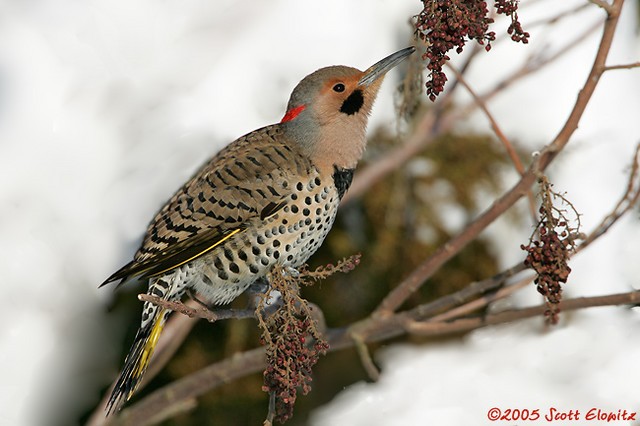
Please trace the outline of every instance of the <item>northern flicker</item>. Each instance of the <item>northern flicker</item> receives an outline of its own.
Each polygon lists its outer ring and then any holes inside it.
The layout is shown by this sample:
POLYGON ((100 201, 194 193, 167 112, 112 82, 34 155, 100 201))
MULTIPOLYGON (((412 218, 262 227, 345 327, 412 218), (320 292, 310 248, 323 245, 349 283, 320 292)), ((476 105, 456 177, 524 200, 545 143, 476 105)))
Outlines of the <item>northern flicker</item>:
MULTIPOLYGON (((188 289, 212 305, 229 303, 276 265, 291 268, 299 267, 319 248, 333 224, 340 201, 350 185, 354 170, 365 149, 365 132, 369 114, 385 74, 416 50, 410 47, 392 54, 364 71, 345 66, 332 66, 320 69, 304 78, 292 92, 285 114, 280 123, 261 128, 235 140, 205 164, 159 211, 149 225, 142 244, 131 261, 108 278, 102 285, 118 280, 122 283, 134 278, 148 280, 148 293, 170 301, 180 300, 188 289)), ((143 306, 141 325, 108 402, 107 411, 117 410, 132 396, 141 380, 170 311, 147 302, 143 306)))

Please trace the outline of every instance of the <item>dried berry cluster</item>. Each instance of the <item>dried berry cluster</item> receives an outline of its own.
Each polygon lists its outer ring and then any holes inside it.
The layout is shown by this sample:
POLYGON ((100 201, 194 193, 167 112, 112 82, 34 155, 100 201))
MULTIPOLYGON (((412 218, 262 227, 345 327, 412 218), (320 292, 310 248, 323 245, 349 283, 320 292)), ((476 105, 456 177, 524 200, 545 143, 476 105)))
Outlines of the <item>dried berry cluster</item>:
POLYGON ((519 21, 517 12, 519 0, 496 0, 495 3, 496 13, 510 17, 511 21, 507 31, 513 41, 520 42, 527 45, 530 34, 524 31, 519 21))
POLYGON ((537 291, 545 297, 547 304, 545 315, 546 321, 551 324, 557 324, 559 318, 560 304, 562 296, 562 284, 566 283, 571 270, 567 262, 575 248, 572 236, 577 234, 579 226, 579 216, 571 204, 561 195, 553 192, 546 178, 541 178, 541 189, 542 202, 539 212, 541 217, 537 230, 539 234, 539 240, 534 240, 533 236, 527 246, 521 244, 521 248, 527 252, 524 264, 535 271, 537 275, 534 282, 537 286, 537 291), (578 225, 575 229, 570 227, 565 216, 566 211, 553 206, 553 199, 559 199, 564 203, 569 205, 576 216, 578 225))
MULTIPOLYGON (((546 222, 541 222, 539 228, 540 240, 533 241, 527 246, 522 245, 521 248, 527 252, 527 256, 524 262, 525 266, 534 269, 537 275, 534 281, 536 283, 538 292, 544 296, 548 305, 545 315, 547 322, 555 325, 558 321, 558 315, 560 311, 559 304, 561 300, 562 292, 561 282, 565 284, 571 270, 567 263, 569 256, 569 251, 566 242, 561 239, 561 235, 566 235, 566 231, 562 231, 560 235, 546 222)), ((559 227, 566 226, 566 222, 558 222, 559 227)))
MULTIPOLYGON (((495 32, 489 30, 489 25, 495 21, 490 17, 486 2, 482 0, 422 0, 424 7, 418 16, 415 27, 417 36, 429 44, 423 58, 429 60, 427 68, 430 72, 429 79, 426 84, 427 94, 433 102, 442 91, 447 78, 442 69, 444 65, 450 58, 446 53, 455 48, 457 53, 461 53, 467 40, 475 40, 488 51, 491 47, 491 43, 495 38, 495 32)), ((524 33, 518 19, 517 11, 518 5, 518 0, 495 0, 496 12, 510 16, 512 21, 508 31, 514 41, 528 42, 529 33, 524 33)))
POLYGON ((264 383, 263 390, 275 396, 275 419, 282 423, 288 420, 293 414, 298 388, 300 388, 305 395, 311 390, 312 368, 317 362, 320 355, 325 353, 329 345, 319 337, 313 320, 300 311, 295 311, 291 306, 285 310, 293 310, 284 315, 276 313, 267 320, 262 339, 262 343, 267 346, 267 367, 264 373, 264 383), (307 344, 307 340, 314 340, 312 345, 307 344))
POLYGON ((305 395, 311 390, 312 368, 329 347, 319 332, 308 303, 299 294, 300 284, 308 285, 313 281, 321 280, 337 272, 349 272, 359 263, 359 255, 341 261, 336 265, 329 265, 310 271, 303 269, 298 273, 282 268, 274 268, 269 275, 270 288, 256 308, 256 313, 262 332, 261 343, 266 346, 267 367, 264 373, 264 391, 269 393, 275 400, 275 407, 270 407, 270 416, 282 424, 292 417, 298 389, 305 395), (265 318, 265 305, 272 291, 280 292, 282 304, 274 313, 265 318))

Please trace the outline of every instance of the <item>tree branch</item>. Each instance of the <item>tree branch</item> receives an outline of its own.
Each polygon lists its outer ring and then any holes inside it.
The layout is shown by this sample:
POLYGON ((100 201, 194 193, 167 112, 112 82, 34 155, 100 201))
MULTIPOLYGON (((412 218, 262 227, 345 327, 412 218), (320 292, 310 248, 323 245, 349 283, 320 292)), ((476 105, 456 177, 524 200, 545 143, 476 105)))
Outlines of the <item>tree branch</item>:
MULTIPOLYGON (((476 103, 486 116, 495 134, 502 143, 517 172, 518 172, 521 177, 525 172, 524 167, 516 151, 510 141, 506 136, 489 110, 486 104, 476 93, 468 83, 462 74, 453 66, 449 63, 446 63, 447 67, 453 71, 456 76, 456 79, 465 87, 476 103)), ((533 223, 537 223, 537 210, 535 204, 535 197, 532 191, 530 189, 527 193, 527 197, 529 205, 530 213, 533 223)))
MULTIPOLYGON (((190 375, 171 383, 147 396, 134 405, 125 410, 108 425, 142 425, 149 424, 151 418, 155 423, 165 419, 174 412, 174 406, 191 400, 230 381, 261 371, 265 366, 264 348, 257 348, 234 356, 209 366, 190 375)), ((425 336, 446 336, 466 332, 486 326, 505 323, 541 315, 546 308, 546 303, 533 307, 506 311, 488 315, 451 321, 429 322, 420 322, 409 319, 401 314, 391 315, 378 325, 366 338, 366 342, 371 343, 387 339, 391 336, 397 336, 408 332, 425 336)), ((640 303, 640 290, 632 292, 603 296, 568 299, 562 302, 562 310, 567 311, 600 306, 633 305, 640 303)), ((330 352, 351 347, 355 344, 348 328, 330 330, 328 334, 330 352)))
MULTIPOLYGON (((566 43, 560 48, 551 54, 547 54, 546 49, 543 53, 536 55, 531 55, 527 61, 517 70, 484 93, 479 95, 483 102, 487 102, 509 87, 532 73, 540 70, 554 62, 582 44, 593 32, 601 26, 601 22, 597 21, 566 43)), ((477 106, 475 102, 472 102, 459 108, 457 112, 455 113, 456 117, 465 117, 475 110, 477 106)))
MULTIPOLYGON (((532 307, 519 309, 508 310, 498 313, 470 318, 456 320, 449 322, 408 322, 405 324, 407 332, 424 336, 438 336, 469 331, 483 327, 516 321, 542 315, 548 307, 546 303, 532 307)), ((602 296, 586 297, 563 300, 560 304, 562 311, 569 311, 593 307, 624 305, 637 305, 640 301, 640 291, 631 291, 633 292, 622 293, 602 296)))
POLYGON ((510 191, 506 193, 460 233, 439 249, 429 258, 420 265, 403 281, 389 293, 371 316, 385 316, 396 310, 405 302, 407 298, 420 288, 429 277, 447 261, 455 255, 498 217, 502 214, 525 194, 535 181, 538 174, 545 170, 548 166, 568 142, 577 128, 581 118, 602 74, 618 22, 619 12, 625 0, 615 0, 613 4, 613 11, 606 20, 597 54, 588 77, 578 95, 577 100, 565 124, 553 141, 542 150, 535 158, 527 171, 510 191))
POLYGON ((379 370, 372 359, 371 354, 368 348, 366 343, 362 337, 358 335, 352 335, 353 342, 357 353, 364 369, 367 374, 372 381, 375 381, 379 380, 380 374, 379 370))
POLYGON ((156 305, 187 316, 191 318, 200 318, 208 320, 210 322, 214 322, 227 319, 236 319, 255 318, 255 310, 236 310, 232 309, 222 310, 211 310, 203 306, 197 308, 188 306, 181 302, 173 302, 165 300, 159 297, 147 294, 138 294, 138 300, 146 302, 150 302, 156 305))
POLYGON ((616 70, 627 69, 631 69, 640 67, 640 62, 636 62, 634 63, 617 65, 605 66, 603 70, 604 71, 616 70))
POLYGON ((587 0, 591 3, 603 9, 607 12, 610 16, 613 10, 613 6, 605 0, 587 0))
POLYGON ((626 190, 610 214, 607 215, 590 235, 585 238, 578 248, 579 251, 589 246, 594 241, 609 230, 611 226, 617 222, 622 216, 633 208, 638 202, 640 198, 640 142, 636 147, 632 163, 626 190))
POLYGON ((106 424, 111 425, 125 425, 140 426, 162 421, 170 416, 173 412, 172 407, 184 401, 192 400, 207 391, 237 379, 262 370, 266 366, 265 349, 261 347, 238 354, 193 373, 162 388, 157 390, 130 407, 124 409, 117 417, 113 417, 106 424))
POLYGON ((503 299, 514 293, 518 290, 530 284, 534 277, 528 276, 515 283, 483 296, 477 299, 452 309, 442 314, 437 315, 429 319, 428 322, 439 322, 446 321, 466 315, 485 307, 498 300, 503 299))

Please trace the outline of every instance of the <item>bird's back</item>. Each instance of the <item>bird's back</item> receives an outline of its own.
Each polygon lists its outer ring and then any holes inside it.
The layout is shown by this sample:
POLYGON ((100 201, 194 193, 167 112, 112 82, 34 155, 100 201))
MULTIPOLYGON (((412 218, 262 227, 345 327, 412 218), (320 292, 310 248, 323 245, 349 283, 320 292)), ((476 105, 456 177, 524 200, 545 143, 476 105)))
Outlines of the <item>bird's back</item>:
POLYGON ((279 123, 252 132, 234 141, 210 160, 161 208, 149 225, 141 246, 135 255, 133 261, 112 275, 106 282, 138 276, 143 278, 160 275, 199 257, 238 233, 243 232, 277 212, 291 193, 296 191, 295 184, 307 180, 314 171, 312 163, 284 133, 279 123))

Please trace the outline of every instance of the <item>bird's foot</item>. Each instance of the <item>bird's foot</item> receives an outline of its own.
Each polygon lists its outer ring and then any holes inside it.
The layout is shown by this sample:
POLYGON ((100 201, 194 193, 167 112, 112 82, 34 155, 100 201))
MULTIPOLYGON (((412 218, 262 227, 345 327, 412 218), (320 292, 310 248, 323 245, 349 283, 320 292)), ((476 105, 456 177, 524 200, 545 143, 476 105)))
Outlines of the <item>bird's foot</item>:
POLYGON ((204 308, 205 308, 210 311, 211 311, 215 310, 214 305, 211 305, 201 300, 197 297, 197 293, 192 289, 187 289, 186 292, 189 298, 190 298, 204 308))
POLYGON ((292 267, 288 266, 283 268, 284 270, 284 274, 288 275, 292 277, 297 278, 300 276, 300 272, 296 269, 292 267))

